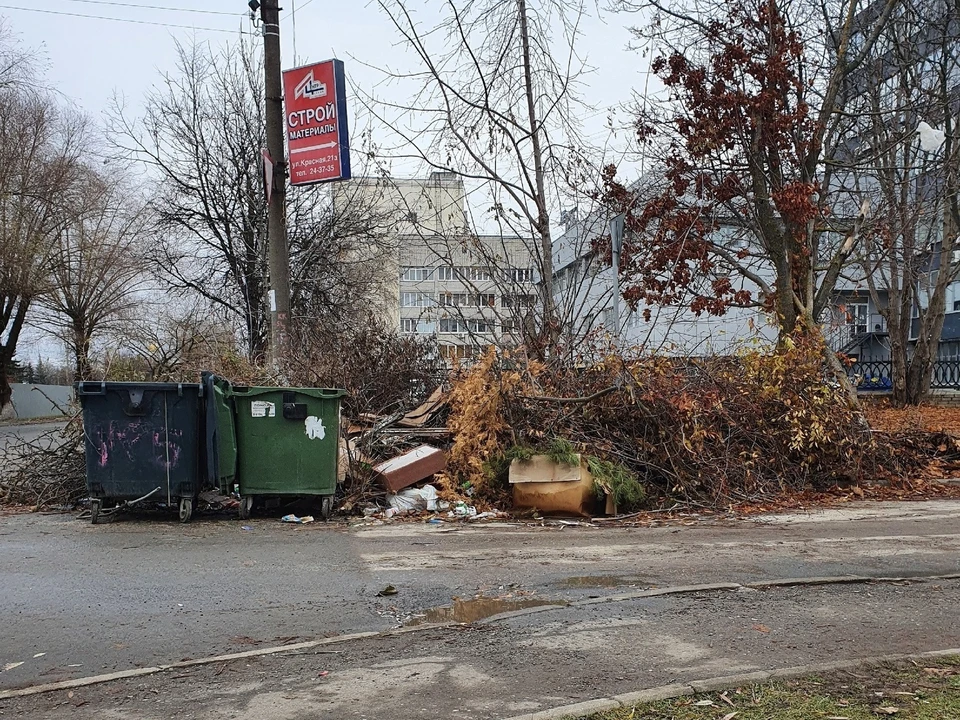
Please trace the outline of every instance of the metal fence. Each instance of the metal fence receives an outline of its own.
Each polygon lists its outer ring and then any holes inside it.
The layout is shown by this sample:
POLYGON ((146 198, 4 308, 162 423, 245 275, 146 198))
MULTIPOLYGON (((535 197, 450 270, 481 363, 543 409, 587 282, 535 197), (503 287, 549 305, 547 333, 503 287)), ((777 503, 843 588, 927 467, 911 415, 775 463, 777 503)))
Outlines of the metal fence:
MULTIPOLYGON (((852 365, 848 375, 860 391, 880 391, 892 389, 892 361, 886 361, 877 361, 857 362, 852 365)), ((931 389, 960 389, 960 359, 955 360, 939 360, 935 362, 931 384, 931 389)))

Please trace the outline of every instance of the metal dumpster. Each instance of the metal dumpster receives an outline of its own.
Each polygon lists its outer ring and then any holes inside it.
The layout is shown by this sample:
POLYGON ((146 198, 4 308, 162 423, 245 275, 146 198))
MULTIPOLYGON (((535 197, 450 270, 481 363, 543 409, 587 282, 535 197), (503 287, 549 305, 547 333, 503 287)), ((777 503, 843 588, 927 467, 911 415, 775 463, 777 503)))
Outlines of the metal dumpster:
POLYGON ((240 517, 249 517, 255 497, 290 496, 320 496, 320 515, 326 519, 331 513, 337 477, 340 400, 346 391, 337 389, 266 387, 236 387, 229 390, 235 411, 237 444, 237 476, 241 498, 240 517))
POLYGON ((205 425, 207 480, 224 495, 230 495, 234 490, 237 471, 237 440, 234 413, 229 381, 210 372, 204 371, 201 376, 205 405, 205 425))
POLYGON ((75 387, 83 412, 87 487, 91 498, 91 520, 97 524, 102 511, 108 511, 124 503, 146 501, 179 507, 180 522, 189 522, 206 475, 201 429, 203 410, 201 405, 202 389, 199 384, 175 383, 77 382, 75 387))

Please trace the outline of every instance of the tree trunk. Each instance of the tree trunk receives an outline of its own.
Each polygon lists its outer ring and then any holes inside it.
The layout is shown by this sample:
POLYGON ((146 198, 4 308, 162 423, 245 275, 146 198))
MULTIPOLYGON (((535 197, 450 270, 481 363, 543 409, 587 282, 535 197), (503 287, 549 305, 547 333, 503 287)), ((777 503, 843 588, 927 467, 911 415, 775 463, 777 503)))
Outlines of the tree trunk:
POLYGON ((535 100, 535 89, 533 81, 526 4, 526 0, 518 0, 518 9, 523 58, 525 88, 535 176, 535 191, 537 210, 537 231, 540 242, 542 275, 541 280, 541 299, 543 306, 543 322, 542 335, 545 342, 552 345, 558 329, 555 317, 553 290, 553 281, 552 242, 546 196, 541 140, 541 129, 538 123, 535 100))
POLYGON ((12 398, 12 389, 9 379, 12 366, 12 352, 5 346, 0 346, 0 411, 10 403, 12 398))

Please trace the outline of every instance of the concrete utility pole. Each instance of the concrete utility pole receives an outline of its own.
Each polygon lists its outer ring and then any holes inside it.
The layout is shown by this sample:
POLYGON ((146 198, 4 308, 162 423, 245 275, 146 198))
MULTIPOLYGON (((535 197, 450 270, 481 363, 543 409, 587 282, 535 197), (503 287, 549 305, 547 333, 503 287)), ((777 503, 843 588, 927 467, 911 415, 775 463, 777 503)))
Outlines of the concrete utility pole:
MULTIPOLYGON (((268 299, 270 308, 270 338, 268 360, 273 369, 282 373, 285 369, 289 351, 289 326, 291 309, 288 247, 286 234, 285 199, 287 164, 284 149, 284 126, 279 17, 280 8, 277 0, 263 0, 259 7, 264 41, 265 110, 267 150, 274 165, 272 193, 268 207, 268 222, 267 233, 270 282, 268 299)), ((255 10, 256 0, 251 0, 250 7, 255 10)))

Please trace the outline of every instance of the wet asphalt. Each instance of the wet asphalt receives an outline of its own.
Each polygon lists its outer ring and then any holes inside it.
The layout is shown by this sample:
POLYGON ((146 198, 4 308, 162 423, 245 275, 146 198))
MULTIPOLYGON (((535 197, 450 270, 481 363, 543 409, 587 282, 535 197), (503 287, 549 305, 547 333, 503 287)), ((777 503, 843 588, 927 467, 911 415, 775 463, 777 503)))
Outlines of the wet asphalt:
MULTIPOLYGON (((831 575, 917 576, 960 572, 960 502, 867 504, 856 509, 738 522, 693 522, 650 528, 605 529, 576 526, 477 525, 405 523, 348 528, 345 524, 284 525, 275 516, 243 521, 227 516, 201 516, 185 526, 164 515, 127 516, 96 527, 70 515, 11 515, 0 517, 0 665, 23 663, 0 673, 0 690, 358 631, 385 630, 423 619, 475 620, 469 601, 479 595, 488 605, 478 615, 537 601, 572 602, 650 588, 710 582, 738 582, 831 575), (390 584, 397 594, 378 595, 390 584)), ((551 611, 528 617, 534 625, 551 622, 551 611)), ((943 618, 930 617, 925 632, 943 618)), ((712 622, 709 611, 696 622, 712 622)), ((853 596, 840 587, 838 598, 853 596)))

